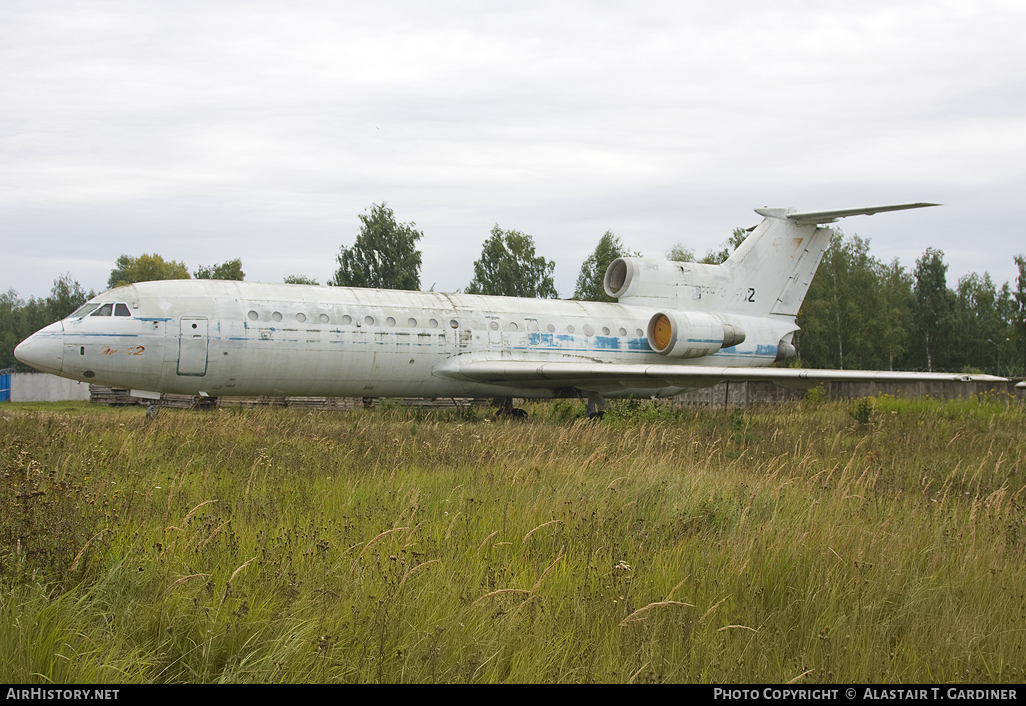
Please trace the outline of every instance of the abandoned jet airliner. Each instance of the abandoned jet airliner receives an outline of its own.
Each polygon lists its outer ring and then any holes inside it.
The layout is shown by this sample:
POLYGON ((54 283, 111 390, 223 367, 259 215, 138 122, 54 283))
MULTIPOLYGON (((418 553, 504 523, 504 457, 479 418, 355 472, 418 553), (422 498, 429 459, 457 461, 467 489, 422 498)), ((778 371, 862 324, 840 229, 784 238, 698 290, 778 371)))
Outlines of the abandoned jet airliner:
POLYGON ((726 380, 764 380, 808 388, 823 381, 1003 380, 992 376, 908 372, 819 370, 767 367, 794 356, 795 318, 833 232, 823 225, 844 217, 936 205, 913 203, 810 213, 784 209, 757 209, 763 220, 723 265, 711 265, 629 257, 615 259, 605 274, 604 288, 618 303, 532 299, 440 293, 207 280, 155 281, 119 287, 98 295, 63 320, 47 326, 18 345, 14 355, 25 364, 63 377, 131 389, 133 395, 154 399, 165 393, 204 395, 274 395, 537 398, 580 396, 587 399, 589 414, 603 411, 608 397, 664 397, 726 380))

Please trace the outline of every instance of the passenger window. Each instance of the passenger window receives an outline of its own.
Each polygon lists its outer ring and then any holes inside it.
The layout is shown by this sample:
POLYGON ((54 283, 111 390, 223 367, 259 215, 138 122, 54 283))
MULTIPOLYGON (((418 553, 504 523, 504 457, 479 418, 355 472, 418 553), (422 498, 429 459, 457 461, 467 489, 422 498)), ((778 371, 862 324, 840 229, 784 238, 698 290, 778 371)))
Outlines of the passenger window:
POLYGON ((131 316, 130 310, 126 304, 122 303, 117 303, 115 306, 114 316, 131 316))
POLYGON ((91 314, 91 316, 111 316, 113 309, 113 304, 109 303, 106 303, 101 305, 98 309, 91 314))

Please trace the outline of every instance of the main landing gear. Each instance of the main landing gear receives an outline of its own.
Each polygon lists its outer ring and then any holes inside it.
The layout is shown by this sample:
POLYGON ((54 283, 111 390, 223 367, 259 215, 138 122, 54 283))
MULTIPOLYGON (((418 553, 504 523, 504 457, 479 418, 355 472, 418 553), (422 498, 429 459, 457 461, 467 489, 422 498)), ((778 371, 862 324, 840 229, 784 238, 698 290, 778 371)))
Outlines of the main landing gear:
POLYGON ((495 420, 506 419, 521 421, 526 421, 528 418, 528 414, 525 409, 513 407, 513 398, 497 398, 493 399, 492 403, 497 409, 493 417, 495 420))
POLYGON ((590 392, 587 394, 586 405, 587 419, 601 420, 605 412, 609 407, 609 403, 599 394, 590 392))
MULTIPOLYGON (((496 409, 493 419, 497 420, 504 419, 523 421, 528 420, 528 413, 523 409, 514 407, 512 398, 505 397, 492 399, 492 404, 496 409)), ((599 393, 587 393, 586 400, 586 413, 588 419, 601 420, 605 411, 609 409, 609 403, 599 393)))

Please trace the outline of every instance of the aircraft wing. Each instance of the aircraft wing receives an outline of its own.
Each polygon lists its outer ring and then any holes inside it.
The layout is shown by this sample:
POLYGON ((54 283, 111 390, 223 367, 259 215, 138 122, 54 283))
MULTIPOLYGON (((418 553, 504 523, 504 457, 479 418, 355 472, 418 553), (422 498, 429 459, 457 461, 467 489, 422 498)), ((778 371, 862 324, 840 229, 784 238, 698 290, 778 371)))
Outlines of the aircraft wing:
POLYGON ((611 364, 580 362, 549 362, 500 360, 479 360, 466 363, 449 372, 479 382, 522 387, 570 387, 599 393, 631 388, 689 387, 698 388, 710 386, 723 381, 769 381, 788 387, 811 388, 823 382, 841 381, 856 382, 881 382, 957 381, 1006 382, 1006 378, 988 375, 971 375, 960 373, 933 373, 783 368, 747 368, 682 365, 611 364))

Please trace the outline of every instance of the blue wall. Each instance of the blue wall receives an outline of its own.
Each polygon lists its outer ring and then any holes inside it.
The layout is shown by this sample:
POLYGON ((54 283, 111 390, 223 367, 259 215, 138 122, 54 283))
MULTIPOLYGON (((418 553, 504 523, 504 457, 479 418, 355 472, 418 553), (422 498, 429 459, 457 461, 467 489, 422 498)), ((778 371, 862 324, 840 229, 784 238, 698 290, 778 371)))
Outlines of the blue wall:
POLYGON ((0 402, 9 401, 11 394, 11 374, 6 374, 4 375, 0 375, 0 402))

